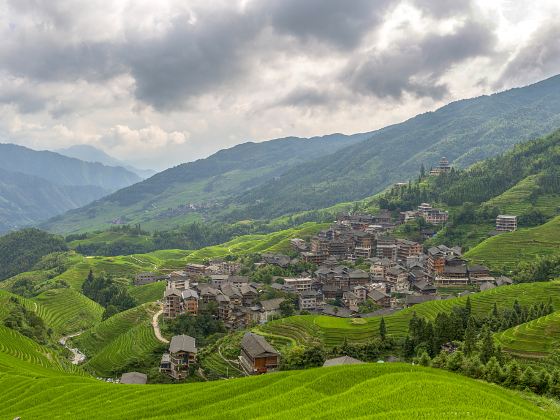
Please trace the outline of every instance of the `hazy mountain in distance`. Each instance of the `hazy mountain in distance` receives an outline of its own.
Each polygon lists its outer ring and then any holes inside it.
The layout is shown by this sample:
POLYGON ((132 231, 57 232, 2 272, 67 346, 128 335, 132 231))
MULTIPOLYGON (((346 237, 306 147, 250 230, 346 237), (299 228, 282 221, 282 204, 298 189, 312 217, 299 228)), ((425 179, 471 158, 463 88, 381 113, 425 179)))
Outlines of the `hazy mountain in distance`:
POLYGON ((136 174, 143 179, 151 177, 158 172, 151 169, 139 169, 125 162, 111 156, 102 150, 90 145, 81 144, 83 145, 74 145, 67 148, 54 150, 54 152, 70 157, 79 159, 83 161, 100 163, 107 166, 122 167, 136 174))

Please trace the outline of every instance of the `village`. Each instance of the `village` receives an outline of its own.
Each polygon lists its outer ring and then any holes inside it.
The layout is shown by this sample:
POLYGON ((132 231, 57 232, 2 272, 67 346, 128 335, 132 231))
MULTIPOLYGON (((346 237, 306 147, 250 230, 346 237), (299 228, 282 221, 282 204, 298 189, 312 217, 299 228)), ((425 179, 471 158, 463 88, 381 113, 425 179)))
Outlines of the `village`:
MULTIPOLYGON (((168 274, 142 273, 135 277, 136 286, 165 280, 166 286, 162 299, 163 320, 172 320, 182 315, 196 316, 202 311, 210 313, 230 331, 240 331, 299 311, 299 314, 319 314, 344 318, 364 318, 387 315, 423 302, 445 299, 512 284, 512 280, 504 276, 494 277, 486 266, 468 263, 463 257, 461 248, 442 245, 426 247, 420 243, 392 236, 392 232, 402 224, 421 217, 429 226, 442 227, 448 220, 448 212, 431 206, 429 203, 421 203, 416 210, 403 212, 396 219, 387 209, 375 214, 339 214, 336 221, 328 228, 307 239, 295 238, 290 240, 292 255, 276 254, 262 254, 253 267, 274 266, 285 269, 301 262, 315 269, 301 272, 296 276, 277 276, 270 285, 252 281, 249 275, 239 275, 242 265, 234 259, 226 260, 220 259, 210 260, 203 264, 189 263, 185 268, 168 274), (286 314, 282 305, 294 307, 286 314)), ((262 337, 252 334, 243 339, 239 363, 247 374, 261 373, 278 367, 280 354, 262 337)), ((162 356, 160 370, 177 379, 183 378, 189 367, 196 359, 197 348, 194 337, 177 336, 172 338, 168 353, 162 356)), ((509 215, 499 215, 496 219, 496 233, 517 230, 517 217, 509 215)), ((438 167, 431 169, 431 176, 437 176, 451 169, 447 159, 442 158, 438 167)))

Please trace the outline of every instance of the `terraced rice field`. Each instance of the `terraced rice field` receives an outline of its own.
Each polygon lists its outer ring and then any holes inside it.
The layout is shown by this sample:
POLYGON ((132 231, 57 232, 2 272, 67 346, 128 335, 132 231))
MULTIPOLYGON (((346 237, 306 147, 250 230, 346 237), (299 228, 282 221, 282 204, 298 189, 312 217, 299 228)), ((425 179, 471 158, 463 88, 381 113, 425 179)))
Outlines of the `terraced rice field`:
POLYGON ((137 325, 144 324, 151 319, 156 310, 155 305, 149 304, 145 304, 117 314, 98 324, 81 335, 72 339, 72 344, 78 348, 89 357, 96 355, 120 336, 127 333, 137 325))
MULTIPOLYGON (((319 316, 307 315, 286 318, 268 323, 256 329, 265 333, 286 337, 304 345, 308 345, 318 341, 328 346, 341 345, 345 338, 350 342, 363 343, 378 335, 381 317, 368 318, 366 324, 358 325, 352 323, 351 319, 338 318, 327 316, 319 316)), ((536 302, 547 301, 550 296, 556 308, 560 308, 560 281, 523 284, 497 288, 484 292, 470 295, 473 313, 481 316, 489 314, 495 302, 500 307, 511 307, 517 298, 522 305, 529 305, 536 302)), ((433 319, 441 312, 449 312, 453 306, 465 306, 466 297, 438 301, 426 302, 385 317, 388 334, 397 337, 403 337, 407 334, 409 322, 414 313, 427 319, 433 319)))
POLYGON ((488 205, 500 207, 502 213, 509 214, 520 215, 534 207, 541 211, 546 215, 550 217, 556 215, 556 211, 560 203, 560 196, 553 194, 540 194, 535 203, 531 199, 532 194, 538 186, 536 182, 538 175, 531 175, 521 181, 513 187, 502 194, 488 201, 488 205))
POLYGON ((44 319, 47 325, 59 335, 64 335, 77 332, 91 327, 100 322, 104 309, 102 306, 78 292, 72 289, 53 289, 45 292, 32 299, 45 311, 40 315, 44 319))
POLYGON ((154 283, 140 286, 130 286, 128 289, 131 296, 135 299, 137 304, 141 304, 149 302, 154 302, 162 298, 166 286, 166 282, 158 282, 154 283))
POLYGON ((147 419, 203 418, 208 419, 244 419, 261 418, 268 419, 321 418, 383 418, 400 419, 421 418, 438 419, 461 418, 522 419, 555 419, 555 412, 547 411, 524 399, 518 393, 444 371, 401 364, 367 364, 286 372, 232 380, 179 385, 149 385, 145 386, 109 384, 81 377, 66 375, 37 377, 0 374, 0 389, 10 389, 0 403, 0 417, 29 419, 48 418, 87 419, 120 419, 124 418, 147 419))
POLYGON ((556 255, 560 254, 560 216, 544 224, 537 227, 520 229, 515 232, 500 234, 484 241, 466 253, 465 257, 472 261, 486 265, 492 269, 508 271, 514 269, 519 262, 526 261, 532 261, 538 256, 556 255))
POLYGON ((114 376, 116 372, 121 372, 128 366, 135 363, 142 363, 147 359, 158 349, 162 348, 164 345, 158 341, 154 334, 150 321, 144 321, 116 337, 98 351, 91 359, 87 360, 84 366, 101 376, 108 377, 114 376))
POLYGON ((33 372, 36 367, 47 368, 57 371, 70 372, 80 372, 77 368, 68 363, 52 350, 38 344, 15 331, 0 325, 0 372, 16 371, 33 372))
POLYGON ((509 329, 495 336, 496 341, 499 342, 503 349, 508 352, 518 356, 530 358, 539 358, 548 356, 556 348, 560 348, 560 310, 551 314, 509 329))

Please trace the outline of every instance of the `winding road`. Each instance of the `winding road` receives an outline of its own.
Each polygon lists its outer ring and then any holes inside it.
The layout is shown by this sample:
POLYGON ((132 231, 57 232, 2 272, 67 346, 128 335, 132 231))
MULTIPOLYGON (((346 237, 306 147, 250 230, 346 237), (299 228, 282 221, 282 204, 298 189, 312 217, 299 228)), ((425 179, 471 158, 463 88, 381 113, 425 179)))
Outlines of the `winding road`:
POLYGON ((161 309, 156 313, 155 313, 152 319, 152 326, 154 330, 154 333, 157 339, 161 342, 165 344, 169 344, 169 340, 166 339, 162 336, 159 325, 159 316, 163 313, 163 309, 161 309))

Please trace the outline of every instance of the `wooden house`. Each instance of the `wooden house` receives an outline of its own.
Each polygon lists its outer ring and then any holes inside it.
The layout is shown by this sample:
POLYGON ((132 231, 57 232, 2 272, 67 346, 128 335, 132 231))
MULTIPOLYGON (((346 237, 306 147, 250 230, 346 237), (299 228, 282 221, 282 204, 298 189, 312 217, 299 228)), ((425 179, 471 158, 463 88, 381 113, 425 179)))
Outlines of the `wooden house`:
POLYGON ((240 358, 241 366, 250 374, 261 374, 278 368, 280 361, 280 353, 275 349, 261 336, 251 333, 246 333, 242 339, 241 344, 241 351, 240 358))

